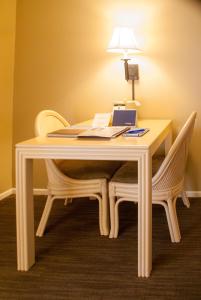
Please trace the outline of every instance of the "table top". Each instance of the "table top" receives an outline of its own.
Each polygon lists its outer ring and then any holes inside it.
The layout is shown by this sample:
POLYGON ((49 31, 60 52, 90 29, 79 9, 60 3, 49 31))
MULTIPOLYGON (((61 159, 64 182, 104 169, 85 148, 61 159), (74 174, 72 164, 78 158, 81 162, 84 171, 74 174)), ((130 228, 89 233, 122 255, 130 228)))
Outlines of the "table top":
MULTIPOLYGON (((150 131, 144 135, 140 137, 123 137, 122 135, 115 138, 110 139, 90 138, 83 138, 85 139, 75 138, 41 137, 37 137, 18 143, 16 146, 17 149, 24 148, 28 149, 29 148, 39 147, 40 148, 63 147, 61 148, 69 147, 73 148, 79 147, 83 148, 87 147, 96 148, 123 148, 121 147, 140 149, 149 149, 157 147, 157 144, 161 142, 171 129, 171 120, 166 120, 156 119, 152 120, 144 119, 138 121, 138 127, 145 127, 150 129, 150 131)), ((86 122, 82 123, 86 125, 86 122)), ((154 153, 155 149, 153 149, 154 153)))

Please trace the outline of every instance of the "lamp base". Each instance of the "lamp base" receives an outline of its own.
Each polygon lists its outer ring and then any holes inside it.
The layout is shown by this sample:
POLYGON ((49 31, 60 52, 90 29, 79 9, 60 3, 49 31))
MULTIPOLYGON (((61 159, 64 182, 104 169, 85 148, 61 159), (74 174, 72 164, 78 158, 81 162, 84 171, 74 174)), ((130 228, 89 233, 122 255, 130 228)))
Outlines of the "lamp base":
POLYGON ((122 59, 124 62, 125 74, 125 78, 127 81, 130 80, 138 80, 139 78, 139 72, 138 65, 136 64, 128 64, 128 60, 129 62, 130 58, 124 58, 122 59))
POLYGON ((138 64, 128 64, 128 73, 129 77, 128 75, 128 80, 138 80, 139 78, 139 73, 138 64))
POLYGON ((126 109, 137 109, 135 108, 141 106, 141 103, 139 101, 135 100, 127 100, 126 103, 126 109))

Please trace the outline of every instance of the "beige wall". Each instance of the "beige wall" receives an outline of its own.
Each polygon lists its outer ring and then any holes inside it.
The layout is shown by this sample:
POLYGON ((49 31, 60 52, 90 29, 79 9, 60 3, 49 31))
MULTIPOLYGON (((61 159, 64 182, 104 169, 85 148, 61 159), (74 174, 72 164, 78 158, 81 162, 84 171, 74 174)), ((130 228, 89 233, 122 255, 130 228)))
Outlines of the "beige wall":
POLYGON ((1 143, 0 150, 0 194, 8 189, 12 187, 12 129, 13 87, 13 80, 14 58, 14 48, 15 28, 15 24, 16 0, 0 0, 0 139, 1 143))
MULTIPOLYGON (((112 102, 131 95, 131 84, 124 80, 123 66, 119 56, 105 52, 114 25, 126 25, 133 26, 140 46, 143 50, 143 55, 137 57, 140 70, 140 79, 136 86, 136 96, 142 103, 139 116, 149 118, 173 118, 175 133, 183 123, 192 110, 198 111, 198 118, 191 148, 188 169, 188 180, 187 185, 189 190, 201 190, 201 144, 200 140, 201 88, 200 82, 201 74, 201 6, 200 1, 176 0, 143 0, 139 1, 131 0, 60 0, 19 0, 17 11, 16 56, 14 106, 14 143, 32 137, 34 118, 39 111, 47 108, 56 110, 65 116, 71 123, 92 117, 95 112, 106 112, 111 110, 112 102)), ((46 186, 43 174, 36 167, 35 178, 35 186, 40 187, 46 186)))

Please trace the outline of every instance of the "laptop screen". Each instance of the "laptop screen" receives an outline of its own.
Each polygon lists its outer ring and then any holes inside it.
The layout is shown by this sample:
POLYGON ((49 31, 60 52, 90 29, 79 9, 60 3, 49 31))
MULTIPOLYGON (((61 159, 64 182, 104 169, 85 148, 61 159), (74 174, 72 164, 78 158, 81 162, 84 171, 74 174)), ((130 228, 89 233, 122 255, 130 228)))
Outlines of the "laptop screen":
POLYGON ((115 110, 113 111, 113 115, 112 126, 136 126, 137 120, 137 111, 133 109, 128 109, 130 110, 115 110))

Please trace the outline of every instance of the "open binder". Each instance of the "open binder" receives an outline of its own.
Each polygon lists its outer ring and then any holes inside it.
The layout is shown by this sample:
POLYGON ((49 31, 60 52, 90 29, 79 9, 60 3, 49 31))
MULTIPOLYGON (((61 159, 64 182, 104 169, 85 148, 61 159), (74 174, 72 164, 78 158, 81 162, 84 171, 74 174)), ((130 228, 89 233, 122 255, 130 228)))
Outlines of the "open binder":
POLYGON ((112 138, 116 137, 121 134, 128 130, 131 127, 125 126, 110 126, 112 127, 98 128, 94 128, 84 131, 78 135, 78 137, 83 138, 112 138))
POLYGON ((72 128, 66 127, 68 128, 61 129, 48 133, 48 137, 76 137, 82 132, 86 130, 87 129, 77 128, 72 128))
POLYGON ((66 128, 54 131, 55 132, 48 133, 48 137, 54 137, 67 138, 71 137, 86 138, 112 138, 116 137, 121 134, 128 130, 131 127, 125 126, 110 126, 112 127, 107 127, 101 128, 103 127, 97 128, 91 128, 86 130, 86 128, 66 128))

